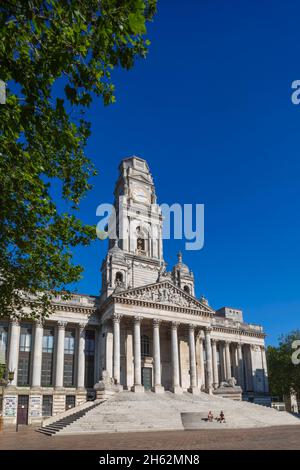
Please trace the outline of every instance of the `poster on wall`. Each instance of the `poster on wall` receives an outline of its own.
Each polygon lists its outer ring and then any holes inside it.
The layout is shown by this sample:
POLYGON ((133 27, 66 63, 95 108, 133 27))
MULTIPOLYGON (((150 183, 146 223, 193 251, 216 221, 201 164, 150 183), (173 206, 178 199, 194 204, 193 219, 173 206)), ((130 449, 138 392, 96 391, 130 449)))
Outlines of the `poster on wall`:
POLYGON ((30 401, 30 416, 33 417, 37 417, 41 416, 42 398, 41 396, 31 396, 30 401))
POLYGON ((4 401, 4 416, 7 417, 14 417, 16 416, 17 406, 17 396, 5 396, 4 401))

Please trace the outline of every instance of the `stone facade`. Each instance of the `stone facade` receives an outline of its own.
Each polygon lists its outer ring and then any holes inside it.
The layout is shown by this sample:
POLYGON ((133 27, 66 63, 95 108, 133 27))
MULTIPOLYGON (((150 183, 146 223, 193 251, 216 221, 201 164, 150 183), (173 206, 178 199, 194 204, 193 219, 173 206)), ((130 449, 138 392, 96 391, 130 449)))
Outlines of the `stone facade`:
POLYGON ((264 340, 265 334, 261 326, 244 323, 241 310, 224 308, 217 311, 210 307, 206 298, 196 299, 193 273, 183 262, 181 253, 178 254, 178 263, 168 272, 163 258, 162 215, 157 203, 153 180, 146 161, 135 156, 121 161, 114 195, 118 219, 118 239, 110 240, 108 252, 102 264, 102 289, 99 297, 74 294, 70 300, 64 300, 59 296, 53 299, 56 311, 44 324, 0 321, 0 345, 10 371, 14 371, 14 381, 3 390, 3 413, 5 423, 14 425, 17 421, 38 425, 45 416, 54 415, 94 397, 102 377, 108 378, 119 388, 141 393, 148 389, 158 394, 170 390, 179 394, 186 390, 195 395, 203 391, 211 394, 232 380, 242 389, 244 399, 254 400, 268 395, 268 379, 264 340), (124 238, 120 231, 128 227, 130 235, 124 238))

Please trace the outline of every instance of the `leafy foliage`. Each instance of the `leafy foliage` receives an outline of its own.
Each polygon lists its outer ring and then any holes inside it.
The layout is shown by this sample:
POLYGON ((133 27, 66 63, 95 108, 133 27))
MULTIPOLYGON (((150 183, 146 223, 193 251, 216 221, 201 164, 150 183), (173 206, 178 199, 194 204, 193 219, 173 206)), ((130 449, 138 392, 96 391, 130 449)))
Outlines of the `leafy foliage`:
POLYGON ((84 111, 94 99, 102 96, 105 106, 115 101, 111 72, 117 66, 127 69, 132 68, 137 58, 146 56, 149 43, 144 37, 146 30, 146 23, 152 19, 156 8, 156 0, 9 0, 0 4, 0 78, 8 84, 6 105, 0 105, 0 251, 0 315, 11 316, 28 315, 32 317, 48 315, 51 310, 51 292, 65 289, 66 285, 79 279, 82 268, 72 263, 72 247, 89 244, 95 237, 95 228, 82 223, 75 213, 81 199, 90 188, 90 177, 95 174, 95 170, 84 149, 90 133, 90 125, 84 118, 84 111), (52 186, 58 182, 61 188, 61 196, 67 204, 68 210, 61 214, 53 197, 52 186), (24 310, 25 303, 31 308, 24 310))
POLYGON ((296 330, 286 335, 282 335, 279 340, 279 347, 268 346, 267 351, 267 357, 269 373, 270 389, 272 395, 282 397, 290 394, 291 390, 294 390, 299 396, 300 392, 300 364, 297 365, 292 363, 292 356, 295 351, 292 346, 293 342, 300 339, 300 330, 296 330))

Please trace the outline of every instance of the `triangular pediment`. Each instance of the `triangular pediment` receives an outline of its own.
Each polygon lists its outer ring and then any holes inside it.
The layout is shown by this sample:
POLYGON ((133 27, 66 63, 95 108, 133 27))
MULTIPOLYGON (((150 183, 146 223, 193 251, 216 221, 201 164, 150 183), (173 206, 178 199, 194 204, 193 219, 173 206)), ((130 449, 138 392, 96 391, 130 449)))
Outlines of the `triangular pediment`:
POLYGON ((130 289, 112 294, 116 298, 135 300, 138 301, 143 301, 155 304, 173 305, 177 307, 196 309, 200 311, 213 314, 214 310, 197 299, 176 286, 170 280, 167 280, 130 289))

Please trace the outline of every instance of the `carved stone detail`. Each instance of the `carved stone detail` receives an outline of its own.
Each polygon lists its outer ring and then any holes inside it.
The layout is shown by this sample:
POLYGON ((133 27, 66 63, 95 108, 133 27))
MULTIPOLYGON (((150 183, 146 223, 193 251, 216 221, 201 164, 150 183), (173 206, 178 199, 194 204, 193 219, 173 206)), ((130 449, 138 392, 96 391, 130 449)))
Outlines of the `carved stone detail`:
POLYGON ((134 317, 134 323, 141 323, 143 319, 143 317, 142 316, 138 316, 138 315, 134 317))
POLYGON ((43 328, 45 324, 45 320, 42 318, 35 320, 35 323, 36 327, 43 328))
POLYGON ((118 314, 113 314, 112 319, 114 324, 115 323, 120 323, 120 321, 122 317, 122 315, 118 314))
POLYGON ((182 307, 195 308, 199 309, 203 309, 203 307, 197 299, 193 299, 190 295, 187 295, 180 291, 177 287, 172 285, 168 283, 169 284, 162 284, 150 287, 131 290, 132 291, 121 293, 122 297, 127 299, 147 301, 169 305, 176 305, 182 307))

